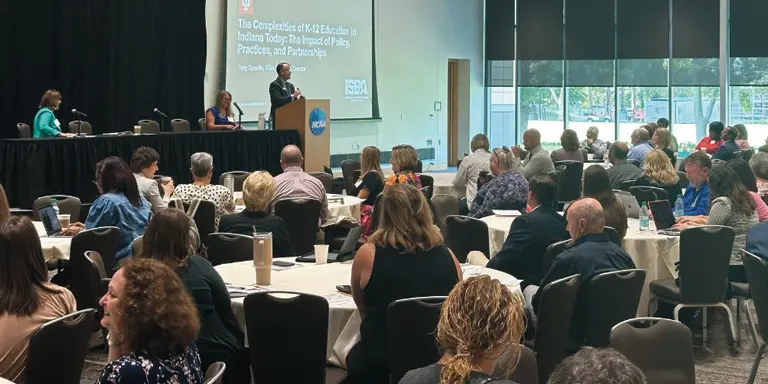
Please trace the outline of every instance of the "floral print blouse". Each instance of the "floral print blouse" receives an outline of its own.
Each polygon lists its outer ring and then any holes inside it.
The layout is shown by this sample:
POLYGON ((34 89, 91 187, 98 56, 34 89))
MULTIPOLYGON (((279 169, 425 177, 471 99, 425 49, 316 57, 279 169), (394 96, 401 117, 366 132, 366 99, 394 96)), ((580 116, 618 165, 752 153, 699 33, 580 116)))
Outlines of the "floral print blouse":
POLYGON ((510 170, 494 178, 489 182, 481 187, 477 194, 470 210, 469 216, 475 218, 481 218, 487 216, 492 215, 494 209, 503 210, 519 210, 523 211, 526 209, 528 193, 528 181, 519 172, 510 170))
POLYGON ((389 176, 385 182, 385 188, 395 184, 410 184, 420 189, 422 186, 420 179, 414 172, 410 171, 405 171, 389 176))
POLYGON ((94 383, 102 384, 203 384, 203 376, 200 357, 196 346, 192 344, 182 353, 174 353, 164 358, 151 357, 146 351, 142 350, 119 358, 107 364, 104 368, 100 378, 94 383))

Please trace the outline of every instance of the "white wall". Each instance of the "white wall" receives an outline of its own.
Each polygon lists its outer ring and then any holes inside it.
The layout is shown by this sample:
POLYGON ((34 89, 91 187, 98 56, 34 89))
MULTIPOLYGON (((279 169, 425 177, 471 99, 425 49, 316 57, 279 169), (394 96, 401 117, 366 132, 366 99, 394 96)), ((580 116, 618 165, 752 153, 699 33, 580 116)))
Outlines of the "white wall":
MULTIPOLYGON (((470 63, 469 94, 469 126, 461 122, 459 128, 460 135, 459 154, 468 151, 469 137, 483 131, 485 110, 484 106, 483 65, 484 0, 381 0, 376 2, 376 35, 377 77, 381 122, 333 122, 331 130, 331 153, 357 153, 364 145, 375 145, 386 151, 396 144, 408 143, 417 148, 428 148, 427 140, 431 140, 437 154, 436 163, 445 163, 447 159, 447 75, 448 59, 468 59, 470 63), (443 102, 443 110, 435 113, 432 106, 435 101, 443 102)), ((206 4, 208 37, 207 77, 205 83, 205 105, 212 105, 218 85, 221 51, 223 44, 224 7, 226 0, 208 0, 206 4)), ((293 81, 300 85, 301 79, 297 76, 293 81)))

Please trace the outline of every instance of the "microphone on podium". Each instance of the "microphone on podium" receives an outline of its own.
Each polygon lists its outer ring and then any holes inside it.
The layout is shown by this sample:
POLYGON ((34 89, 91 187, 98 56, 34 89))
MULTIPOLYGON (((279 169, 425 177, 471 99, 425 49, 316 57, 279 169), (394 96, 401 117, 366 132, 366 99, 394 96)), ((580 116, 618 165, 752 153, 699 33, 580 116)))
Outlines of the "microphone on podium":
POLYGON ((87 114, 84 113, 75 109, 72 109, 71 112, 73 115, 81 117, 87 117, 87 114))
POLYGON ((165 118, 168 118, 168 115, 161 111, 157 108, 154 108, 153 112, 158 114, 165 118))

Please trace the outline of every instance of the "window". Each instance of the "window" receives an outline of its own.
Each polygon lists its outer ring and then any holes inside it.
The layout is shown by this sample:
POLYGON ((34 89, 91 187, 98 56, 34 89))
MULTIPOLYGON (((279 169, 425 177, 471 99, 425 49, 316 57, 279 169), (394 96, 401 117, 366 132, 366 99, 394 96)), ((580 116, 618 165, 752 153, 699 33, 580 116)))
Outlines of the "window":
POLYGON ((580 140, 585 140, 588 127, 594 126, 599 129, 599 139, 612 142, 616 140, 615 129, 615 103, 616 97, 613 85, 613 60, 568 60, 567 96, 568 114, 567 127, 575 131, 578 135, 580 140))
POLYGON ((522 133, 529 128, 537 128, 541 134, 541 145, 549 151, 560 148, 560 137, 564 128, 563 118, 564 108, 564 96, 562 83, 563 79, 563 60, 548 60, 526 61, 520 60, 518 72, 519 99, 518 108, 519 128, 517 134, 518 143, 522 143, 522 133))
POLYGON ((700 139, 708 135, 707 127, 711 121, 720 120, 720 98, 718 70, 718 58, 673 58, 672 63, 672 106, 673 112, 672 116, 673 132, 678 141, 678 151, 684 156, 693 149, 700 139))
POLYGON ((764 145, 768 136, 768 58, 731 58, 730 63, 731 78, 729 114, 729 121, 730 125, 739 124, 744 124, 748 132, 748 140, 751 146, 756 147, 764 145))
POLYGON ((515 134, 516 130, 515 111, 516 107, 514 81, 515 65, 515 61, 490 61, 488 71, 489 75, 488 84, 489 115, 488 117, 489 125, 488 134, 492 147, 499 147, 503 145, 511 146, 516 144, 515 134))
POLYGON ((618 61, 618 111, 617 115, 619 123, 617 140, 630 143, 630 138, 633 131, 648 122, 653 122, 662 117, 669 119, 669 91, 667 78, 669 59, 625 59, 618 61))

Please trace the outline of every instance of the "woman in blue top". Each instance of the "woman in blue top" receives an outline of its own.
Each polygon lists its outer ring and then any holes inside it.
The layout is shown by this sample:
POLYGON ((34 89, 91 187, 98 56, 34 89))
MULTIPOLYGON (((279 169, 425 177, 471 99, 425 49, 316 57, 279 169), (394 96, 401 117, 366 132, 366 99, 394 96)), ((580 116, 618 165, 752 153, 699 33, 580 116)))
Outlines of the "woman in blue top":
POLYGON ((143 235, 150 219, 150 204, 139 192, 136 180, 128 165, 118 157, 108 157, 97 164, 96 170, 95 181, 101 196, 94 201, 84 224, 80 223, 73 224, 65 230, 64 234, 73 235, 84 229, 89 229, 108 226, 118 227, 120 231, 120 243, 115 257, 118 263, 126 257, 131 255, 131 244, 134 239, 143 235))
POLYGON ((232 96, 229 92, 221 90, 218 94, 216 100, 216 106, 209 108, 206 112, 206 124, 207 130, 232 130, 238 128, 238 126, 234 119, 234 115, 231 109, 232 96))
POLYGON ((39 109, 35 116, 33 124, 33 138, 64 136, 70 137, 75 135, 68 133, 61 133, 60 124, 58 120, 54 115, 53 111, 58 110, 62 100, 62 97, 60 92, 56 90, 47 90, 42 97, 40 102, 39 109))

